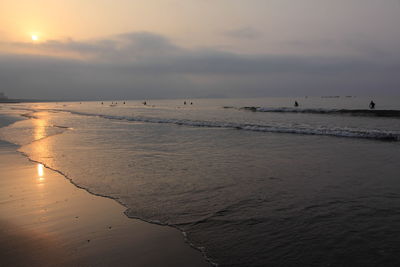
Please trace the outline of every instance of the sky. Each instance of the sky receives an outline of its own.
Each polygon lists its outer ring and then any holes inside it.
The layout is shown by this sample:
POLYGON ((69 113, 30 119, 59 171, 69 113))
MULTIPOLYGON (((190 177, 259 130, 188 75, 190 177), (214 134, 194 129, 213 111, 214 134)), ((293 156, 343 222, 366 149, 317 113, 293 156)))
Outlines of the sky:
POLYGON ((125 0, 71 0, 67 1, 49 0, 1 0, 0 5, 0 92, 5 92, 9 97, 63 100, 140 99, 163 98, 286 96, 353 95, 374 96, 387 95, 400 95, 400 0, 394 0, 180 0, 151 0, 147 1, 125 0))

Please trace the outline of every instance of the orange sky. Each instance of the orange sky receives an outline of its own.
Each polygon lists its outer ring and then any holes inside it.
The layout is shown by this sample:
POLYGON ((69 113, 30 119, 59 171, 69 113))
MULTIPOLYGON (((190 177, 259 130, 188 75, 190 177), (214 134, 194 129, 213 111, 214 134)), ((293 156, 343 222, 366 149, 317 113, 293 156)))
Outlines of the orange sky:
POLYGON ((348 1, 312 0, 293 1, 289 0, 156 0, 149 1, 131 0, 70 0, 66 1, 44 0, 2 0, 0 4, 0 42, 29 42, 32 34, 38 35, 41 41, 71 38, 75 40, 84 40, 107 37, 122 33, 147 31, 165 36, 182 46, 197 47, 210 46, 228 50, 249 53, 302 53, 306 46, 308 51, 319 51, 328 52, 326 44, 320 44, 328 41, 332 45, 351 42, 358 38, 375 46, 391 46, 387 43, 399 42, 400 5, 398 0, 375 1, 371 0, 352 0, 348 1), (294 48, 290 47, 300 43, 313 43, 294 48))
POLYGON ((0 13, 3 35, 10 39, 20 41, 29 40, 31 33, 37 33, 42 40, 67 38, 82 39, 102 37, 119 33, 139 31, 148 31, 175 37, 179 39, 196 40, 203 38, 204 43, 208 43, 203 37, 217 35, 221 31, 228 30, 236 24, 240 26, 243 21, 242 15, 249 12, 246 7, 237 6, 241 1, 231 1, 230 6, 224 6, 224 1, 217 2, 207 1, 177 1, 167 0, 143 1, 121 0, 116 1, 106 0, 87 0, 83 1, 75 0, 64 1, 44 0, 33 1, 29 0, 3 0, 1 6, 0 13))

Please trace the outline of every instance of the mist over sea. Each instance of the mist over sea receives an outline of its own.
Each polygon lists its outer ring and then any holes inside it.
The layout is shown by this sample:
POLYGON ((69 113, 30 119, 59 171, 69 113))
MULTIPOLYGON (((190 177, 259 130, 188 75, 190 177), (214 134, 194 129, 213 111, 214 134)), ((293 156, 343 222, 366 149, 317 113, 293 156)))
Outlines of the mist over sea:
POLYGON ((180 100, 147 100, 145 105, 140 101, 116 101, 40 103, 9 104, 0 106, 0 114, 14 117, 21 114, 25 119, 0 129, 0 139, 20 145, 20 151, 30 158, 62 173, 75 184, 93 193, 113 198, 127 207, 126 216, 173 226, 183 231, 193 246, 202 250, 209 259, 220 266, 400 266, 400 98, 329 97, 325 98, 303 97, 297 98, 222 99, 196 99, 180 100), (376 104, 376 110, 369 110, 368 105, 372 99, 376 104), (301 106, 293 107, 295 99, 301 106))

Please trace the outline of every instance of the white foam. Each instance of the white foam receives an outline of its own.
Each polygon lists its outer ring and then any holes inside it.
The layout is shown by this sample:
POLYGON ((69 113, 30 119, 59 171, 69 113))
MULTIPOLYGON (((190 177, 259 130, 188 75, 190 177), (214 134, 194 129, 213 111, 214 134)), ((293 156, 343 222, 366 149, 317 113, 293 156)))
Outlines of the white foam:
POLYGON ((325 127, 314 128, 309 126, 289 125, 288 126, 282 125, 269 125, 247 124, 243 124, 231 122, 205 121, 196 120, 174 119, 167 119, 148 117, 137 116, 135 117, 95 114, 72 111, 67 111, 75 114, 89 116, 96 116, 107 119, 118 120, 123 120, 137 122, 171 124, 186 126, 197 127, 224 128, 230 128, 240 130, 263 132, 280 133, 294 134, 315 135, 345 137, 371 139, 393 141, 400 141, 400 133, 389 131, 366 129, 345 128, 335 127, 331 128, 325 127))

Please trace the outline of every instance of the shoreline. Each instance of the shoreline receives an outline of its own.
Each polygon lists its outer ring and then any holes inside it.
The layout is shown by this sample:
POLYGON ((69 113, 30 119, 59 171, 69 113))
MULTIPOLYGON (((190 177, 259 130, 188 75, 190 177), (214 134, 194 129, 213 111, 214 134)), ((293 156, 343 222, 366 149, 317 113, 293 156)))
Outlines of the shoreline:
POLYGON ((176 228, 158 225, 136 219, 128 218, 123 212, 127 209, 112 198, 99 196, 75 185, 69 179, 58 172, 45 167, 39 163, 35 163, 15 150, 19 147, 0 140, 0 170, 2 174, 0 194, 0 238, 1 242, 0 257, 2 264, 17 266, 86 266, 90 265, 101 266, 207 266, 212 266, 203 256, 201 252, 197 250, 185 241, 184 235, 176 228))
MULTIPOLYGON (((42 162, 31 159, 28 155, 23 152, 16 150, 17 153, 21 155, 25 158, 30 162, 34 164, 38 164, 43 165, 43 167, 51 171, 60 175, 76 188, 84 191, 93 196, 98 197, 105 198, 114 201, 125 209, 123 213, 127 219, 138 220, 145 223, 152 224, 158 226, 165 227, 169 227, 176 230, 182 234, 184 241, 188 246, 202 254, 202 256, 209 265, 207 266, 218 266, 218 264, 214 262, 208 257, 203 249, 195 246, 187 237, 186 232, 178 227, 172 224, 164 224, 158 221, 151 221, 138 217, 129 216, 127 213, 128 207, 122 202, 118 199, 110 196, 92 192, 90 189, 81 186, 77 184, 69 177, 61 171, 48 166, 42 162)), ((7 141, 0 140, 0 142, 5 142, 7 141)), ((15 144, 10 144, 13 145, 15 144)))

